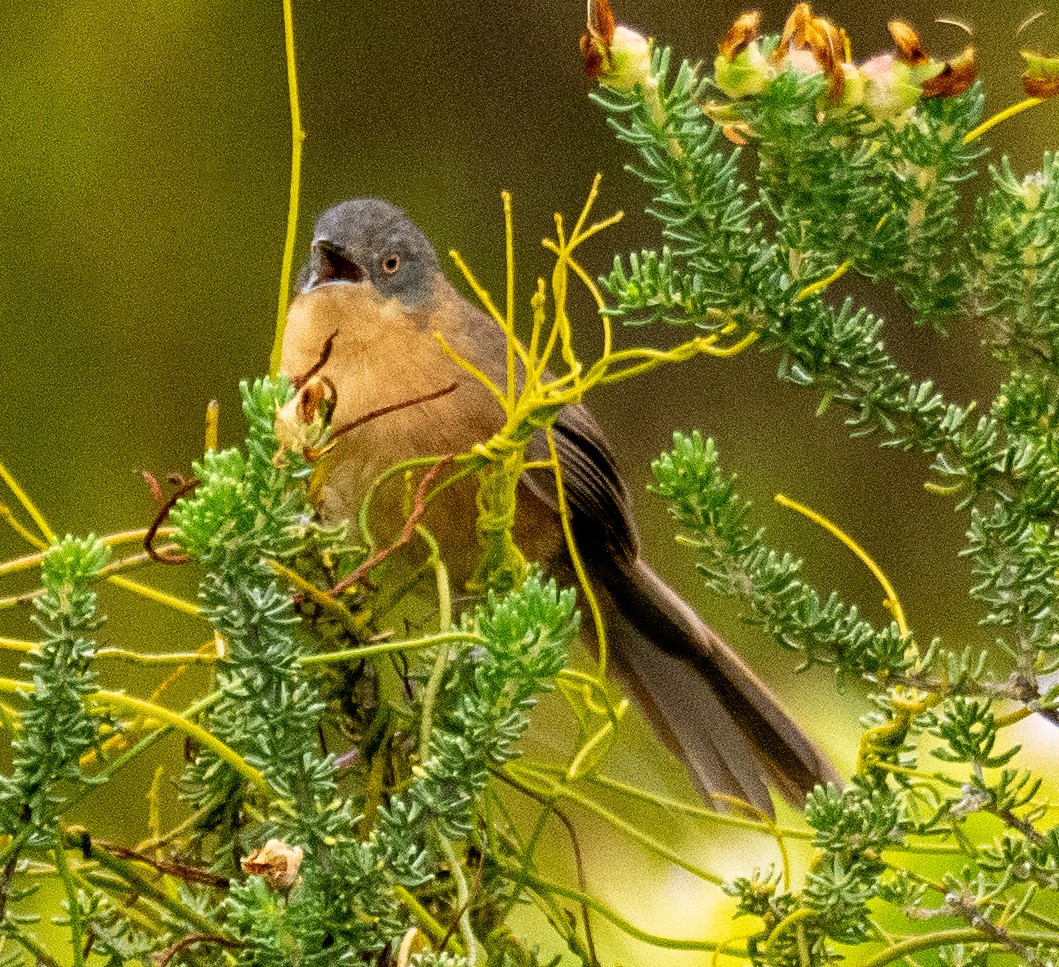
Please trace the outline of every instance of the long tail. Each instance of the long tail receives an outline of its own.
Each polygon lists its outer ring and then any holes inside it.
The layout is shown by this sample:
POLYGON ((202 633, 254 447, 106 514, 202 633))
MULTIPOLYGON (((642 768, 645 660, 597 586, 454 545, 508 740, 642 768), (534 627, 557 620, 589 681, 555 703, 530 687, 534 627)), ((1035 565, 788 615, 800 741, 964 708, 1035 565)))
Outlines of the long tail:
POLYGON ((788 801, 799 806, 816 783, 841 783, 839 773, 742 659, 700 619, 690 606, 639 558, 624 567, 611 566, 596 569, 597 586, 602 585, 612 669, 631 692, 663 741, 685 765, 694 784, 707 802, 716 792, 735 797, 773 815, 773 806, 765 780, 766 775, 788 801))

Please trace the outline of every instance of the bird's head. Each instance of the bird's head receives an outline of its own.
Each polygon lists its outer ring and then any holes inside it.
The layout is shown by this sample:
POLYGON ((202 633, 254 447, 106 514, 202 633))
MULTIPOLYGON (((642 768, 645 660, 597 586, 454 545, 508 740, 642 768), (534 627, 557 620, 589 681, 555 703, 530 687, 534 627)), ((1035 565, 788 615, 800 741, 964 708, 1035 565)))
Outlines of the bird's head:
POLYGON ((344 201, 326 211, 316 220, 310 257, 298 276, 297 291, 304 293, 322 286, 334 284, 372 286, 382 297, 395 297, 408 307, 420 306, 430 298, 440 272, 440 265, 436 251, 420 230, 399 207, 380 199, 363 198, 344 201))

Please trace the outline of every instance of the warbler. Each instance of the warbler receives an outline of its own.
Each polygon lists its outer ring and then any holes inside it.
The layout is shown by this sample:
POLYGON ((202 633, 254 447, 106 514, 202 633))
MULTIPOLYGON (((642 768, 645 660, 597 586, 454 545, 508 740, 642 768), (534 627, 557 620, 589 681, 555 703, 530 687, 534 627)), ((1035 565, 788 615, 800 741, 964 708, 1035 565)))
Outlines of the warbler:
MULTIPOLYGON (((315 368, 334 389, 333 427, 338 430, 370 412, 387 411, 341 435, 319 465, 318 511, 326 521, 356 518, 369 486, 388 468, 410 458, 463 453, 489 438, 504 424, 505 413, 487 387, 445 353, 435 334, 499 386, 507 385, 507 341, 494 320, 462 296, 446 278, 434 247, 401 209, 381 199, 344 200, 316 220, 309 258, 299 274, 282 346, 282 371, 294 377, 315 368)), ((665 745, 679 758, 706 803, 718 792, 774 814, 768 783, 797 806, 815 784, 840 781, 835 768, 741 657, 643 560, 629 495, 606 437, 587 407, 579 404, 561 408, 554 424, 554 438, 577 547, 604 614, 610 670, 633 697, 665 745)), ((552 470, 539 467, 524 472, 518 485, 513 534, 522 553, 564 581, 573 581, 552 470)), ((455 586, 472 575, 478 554, 476 484, 472 477, 443 491, 430 505, 422 520, 437 540, 455 586)), ((402 487, 382 488, 373 500, 371 520, 376 533, 398 533, 409 511, 402 487)), ((528 447, 528 460, 548 459, 548 447, 540 431, 528 447)))

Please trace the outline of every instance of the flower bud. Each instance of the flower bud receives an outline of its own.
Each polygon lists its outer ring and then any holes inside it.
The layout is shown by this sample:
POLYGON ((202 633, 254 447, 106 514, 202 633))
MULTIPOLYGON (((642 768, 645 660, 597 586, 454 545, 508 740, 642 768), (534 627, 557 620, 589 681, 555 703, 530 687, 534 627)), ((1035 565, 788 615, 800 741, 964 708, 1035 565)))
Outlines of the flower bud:
POLYGON ((715 82, 720 90, 731 99, 735 100, 756 95, 762 92, 773 78, 775 71, 755 40, 730 59, 722 53, 718 55, 715 62, 715 82))
POLYGON ((599 77, 600 84, 622 91, 631 91, 638 85, 646 85, 651 75, 651 41, 632 29, 618 23, 615 29, 609 53, 609 69, 604 70, 599 77))
POLYGON ((860 72, 864 82, 863 105, 874 117, 879 119, 895 117, 912 107, 921 97, 921 87, 916 83, 912 67, 900 61, 892 54, 883 54, 872 58, 861 65, 860 72))
POLYGON ((1036 51, 1022 50, 1021 55, 1027 63, 1027 67, 1021 78, 1024 90, 1028 96, 1040 98, 1050 98, 1059 95, 1059 56, 1050 56, 1036 51))
POLYGON ((590 0, 585 34, 581 37, 580 46, 586 75, 603 85, 621 91, 631 91, 638 85, 647 85, 651 75, 651 41, 630 28, 617 24, 608 0, 590 0))

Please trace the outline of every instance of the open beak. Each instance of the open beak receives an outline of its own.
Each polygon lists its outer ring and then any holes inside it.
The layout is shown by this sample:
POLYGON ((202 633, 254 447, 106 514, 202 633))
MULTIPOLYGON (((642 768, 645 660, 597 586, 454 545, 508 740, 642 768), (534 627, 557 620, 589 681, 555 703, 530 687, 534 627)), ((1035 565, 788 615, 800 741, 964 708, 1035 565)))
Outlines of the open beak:
POLYGON ((312 270, 303 290, 309 290, 325 284, 337 282, 358 283, 364 280, 366 275, 362 267, 346 255, 340 247, 325 239, 316 239, 313 244, 312 270))

